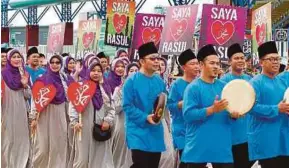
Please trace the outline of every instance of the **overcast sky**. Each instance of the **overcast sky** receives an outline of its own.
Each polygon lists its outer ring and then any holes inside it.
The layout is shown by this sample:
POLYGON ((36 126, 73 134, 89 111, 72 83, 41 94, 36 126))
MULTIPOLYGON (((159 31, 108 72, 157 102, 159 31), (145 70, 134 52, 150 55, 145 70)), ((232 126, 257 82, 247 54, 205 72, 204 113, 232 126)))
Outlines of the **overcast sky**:
MULTIPOLYGON (((168 0, 146 0, 145 4, 143 6, 140 10, 141 13, 153 13, 154 11, 154 7, 157 6, 170 6, 168 2, 168 0)), ((57 15, 53 9, 54 8, 50 8, 49 10, 39 23, 40 26, 53 24, 57 23, 61 22, 60 21, 57 15)), ((13 21, 12 20, 11 26, 24 26, 27 24, 26 23, 21 14, 19 13, 13 21)), ((95 10, 91 2, 88 1, 81 10, 80 12, 84 12, 95 11, 95 10)), ((196 0, 194 4, 213 3, 214 0, 196 0)), ((77 8, 78 4, 79 3, 73 3, 72 5, 72 9, 73 11, 77 8)), ((38 16, 43 11, 44 7, 39 7, 38 10, 38 16)), ((10 18, 12 16, 15 11, 9 11, 8 14, 8 18, 10 18)), ((79 17, 77 15, 73 21, 74 23, 78 23, 79 17)), ((74 29, 77 29, 78 25, 79 24, 74 24, 74 29)), ((25 12, 27 12, 27 9, 25 9, 25 12)), ((136 0, 137 2, 140 0, 136 0)))

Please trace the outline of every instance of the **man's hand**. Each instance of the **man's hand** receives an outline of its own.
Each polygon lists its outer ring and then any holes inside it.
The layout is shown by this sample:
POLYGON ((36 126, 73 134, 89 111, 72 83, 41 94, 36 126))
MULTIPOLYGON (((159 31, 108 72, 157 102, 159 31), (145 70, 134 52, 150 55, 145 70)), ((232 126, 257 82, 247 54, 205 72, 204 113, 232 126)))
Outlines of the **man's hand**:
POLYGON ((243 116, 239 113, 237 112, 233 112, 231 113, 230 114, 231 118, 236 119, 240 118, 241 117, 243 116))
POLYGON ((282 113, 286 113, 289 114, 289 104, 285 102, 287 101, 284 100, 282 101, 278 104, 279 111, 282 113))
POLYGON ((228 105, 228 101, 224 99, 220 100, 218 100, 219 96, 217 95, 214 102, 213 107, 213 111, 216 112, 220 112, 224 110, 225 110, 228 105))
POLYGON ((183 105, 183 101, 179 101, 177 105, 179 109, 182 109, 183 105))
POLYGON ((150 124, 155 125, 156 125, 158 124, 153 121, 154 114, 151 114, 147 116, 147 120, 150 124))

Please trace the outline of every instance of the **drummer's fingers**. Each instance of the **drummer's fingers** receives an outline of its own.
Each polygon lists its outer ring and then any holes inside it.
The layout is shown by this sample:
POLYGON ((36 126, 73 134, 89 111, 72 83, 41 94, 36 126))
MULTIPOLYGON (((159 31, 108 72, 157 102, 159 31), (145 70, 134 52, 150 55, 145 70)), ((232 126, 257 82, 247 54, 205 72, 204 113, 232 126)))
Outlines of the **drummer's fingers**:
POLYGON ((222 102, 229 102, 225 99, 221 99, 220 102, 224 103, 222 102))
POLYGON ((219 102, 221 105, 226 105, 227 106, 229 104, 227 100, 224 99, 219 102))
POLYGON ((220 103, 220 107, 223 111, 227 106, 227 104, 223 104, 225 103, 221 104, 220 103))

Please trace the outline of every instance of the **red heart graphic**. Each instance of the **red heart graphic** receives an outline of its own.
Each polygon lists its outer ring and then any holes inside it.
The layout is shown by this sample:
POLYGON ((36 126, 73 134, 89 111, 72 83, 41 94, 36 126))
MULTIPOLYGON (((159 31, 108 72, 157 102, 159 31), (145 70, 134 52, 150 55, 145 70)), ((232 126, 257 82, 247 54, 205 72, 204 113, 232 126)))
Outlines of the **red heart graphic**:
POLYGON ((57 47, 59 47, 60 43, 60 34, 53 34, 51 38, 51 42, 50 40, 51 46, 50 44, 51 48, 51 51, 55 52, 57 47))
POLYGON ((259 46, 265 42, 266 40, 266 26, 264 23, 260 25, 257 25, 256 30, 256 38, 258 46, 259 46))
POLYGON ((227 21, 224 23, 221 21, 217 20, 215 21, 214 21, 211 27, 211 31, 212 35, 217 43, 220 45, 222 45, 229 41, 233 35, 235 31, 235 29, 234 25, 231 21, 227 21))
POLYGON ((149 27, 148 27, 144 28, 144 29, 142 33, 142 37, 143 43, 154 42, 156 46, 159 43, 161 35, 161 30, 159 28, 155 28, 153 29, 149 27))
POLYGON ((53 84, 48 84, 50 85, 45 86, 43 82, 39 81, 38 81, 33 85, 32 92, 32 93, 36 109, 37 109, 37 112, 42 112, 50 103, 54 98, 56 94, 56 89, 53 84))
POLYGON ((92 98, 96 90, 96 86, 95 82, 91 81, 85 81, 84 83, 80 83, 76 82, 70 84, 68 88, 68 98, 72 103, 77 112, 82 113, 92 98))
POLYGON ((115 15, 114 13, 113 20, 113 25, 116 31, 117 34, 118 32, 118 34, 122 32, 123 28, 125 28, 125 27, 127 23, 127 19, 126 15, 122 14, 124 15, 119 15, 117 12, 115 15))
POLYGON ((183 35, 186 32, 188 24, 186 19, 181 19, 183 20, 174 20, 170 29, 171 35, 175 41, 178 41, 183 35))
POLYGON ((83 34, 82 41, 83 45, 85 49, 89 48, 90 44, 93 42, 95 37, 93 32, 86 32, 83 34))

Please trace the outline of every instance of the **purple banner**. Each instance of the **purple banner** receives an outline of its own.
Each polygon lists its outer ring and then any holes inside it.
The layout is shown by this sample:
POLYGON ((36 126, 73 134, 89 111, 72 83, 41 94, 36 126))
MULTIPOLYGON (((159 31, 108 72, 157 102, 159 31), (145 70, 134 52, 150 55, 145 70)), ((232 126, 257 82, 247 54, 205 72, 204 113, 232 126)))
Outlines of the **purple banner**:
POLYGON ((136 16, 134 28, 133 41, 132 47, 134 55, 133 61, 134 60, 138 60, 138 58, 137 49, 143 44, 149 42, 154 42, 157 47, 159 47, 159 43, 161 38, 161 34, 163 29, 165 17, 165 15, 149 14, 137 14, 136 16))
POLYGON ((167 12, 165 22, 165 28, 162 33, 161 44, 160 42, 159 52, 164 55, 175 54, 173 55, 178 55, 182 52, 187 49, 192 48, 192 44, 195 27, 195 25, 198 9, 198 5, 184 5, 186 6, 169 7, 167 8, 167 12))
POLYGON ((204 4, 203 9, 201 25, 200 38, 199 48, 207 44, 213 44, 222 61, 227 61, 227 48, 234 43, 238 43, 242 46, 244 43, 245 28, 246 24, 247 12, 246 8, 226 6, 220 5, 216 5, 204 4))

